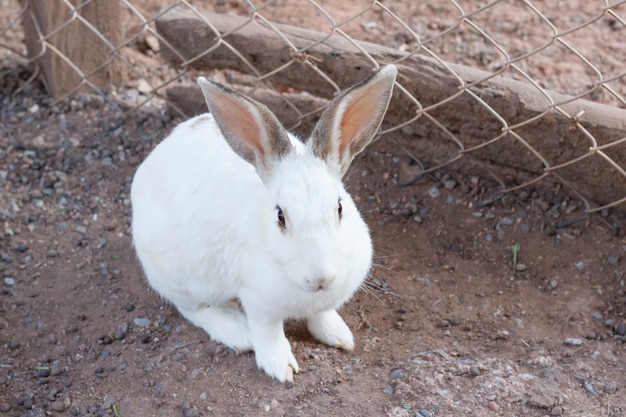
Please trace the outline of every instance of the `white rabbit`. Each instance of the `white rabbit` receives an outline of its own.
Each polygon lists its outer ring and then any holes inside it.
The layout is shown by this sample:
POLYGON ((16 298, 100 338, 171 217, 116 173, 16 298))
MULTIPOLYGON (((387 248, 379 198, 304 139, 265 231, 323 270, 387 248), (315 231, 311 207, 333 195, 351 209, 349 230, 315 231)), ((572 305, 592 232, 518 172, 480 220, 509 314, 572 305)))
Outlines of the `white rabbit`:
POLYGON ((342 178, 354 156, 365 148, 377 132, 388 106, 397 72, 395 65, 388 65, 371 77, 332 100, 308 140, 302 141, 286 131, 270 110, 260 103, 202 77, 198 79, 210 111, 183 123, 158 145, 137 170, 131 189, 133 242, 150 285, 164 298, 173 303, 184 317, 207 332, 211 338, 239 351, 254 350, 258 367, 281 382, 292 381, 299 368, 283 329, 283 321, 289 318, 305 319, 312 336, 327 344, 349 350, 354 348, 353 335, 336 310, 349 299, 366 278, 372 262, 372 247, 369 231, 350 196, 343 187, 342 178))

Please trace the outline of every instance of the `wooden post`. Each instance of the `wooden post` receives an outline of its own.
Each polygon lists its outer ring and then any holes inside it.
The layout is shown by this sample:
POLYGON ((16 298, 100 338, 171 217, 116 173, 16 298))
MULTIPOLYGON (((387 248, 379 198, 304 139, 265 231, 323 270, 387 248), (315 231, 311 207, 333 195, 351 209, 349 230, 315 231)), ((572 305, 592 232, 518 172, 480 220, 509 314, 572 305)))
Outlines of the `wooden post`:
POLYGON ((28 5, 28 9, 23 18, 25 33, 25 41, 30 59, 41 71, 43 81, 49 93, 56 99, 79 90, 90 83, 103 90, 110 83, 116 84, 122 81, 122 62, 115 58, 117 48, 121 42, 121 12, 120 3, 116 0, 93 0, 76 9, 84 2, 76 0, 20 0, 28 5))

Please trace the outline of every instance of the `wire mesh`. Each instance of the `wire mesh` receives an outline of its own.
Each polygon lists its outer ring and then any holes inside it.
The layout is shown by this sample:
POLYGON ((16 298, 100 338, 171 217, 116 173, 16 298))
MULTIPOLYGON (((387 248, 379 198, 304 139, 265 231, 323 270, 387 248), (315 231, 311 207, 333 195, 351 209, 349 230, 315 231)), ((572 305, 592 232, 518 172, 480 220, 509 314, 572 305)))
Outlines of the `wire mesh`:
POLYGON ((32 79, 46 71, 40 62, 51 55, 63 62, 63 70, 75 76, 55 97, 61 101, 79 91, 94 91, 122 112, 168 107, 185 118, 203 110, 176 96, 176 89, 190 85, 199 73, 209 73, 218 80, 241 85, 246 91, 277 100, 292 128, 313 122, 330 96, 358 80, 353 77, 392 61, 402 69, 392 106, 382 133, 424 168, 421 175, 452 165, 458 169, 478 165, 500 184, 502 194, 551 182, 560 184, 584 203, 586 214, 626 205, 626 42, 626 1, 578 1, 544 2, 524 0, 411 2, 398 0, 333 2, 317 0, 232 1, 220 0, 117 0, 106 2, 114 5, 118 26, 90 20, 94 10, 103 10, 103 0, 56 0, 56 22, 37 16, 39 2, 32 0, 3 0, 0 24, 0 63, 6 66, 16 62, 37 68, 32 79), (94 36, 104 53, 96 63, 84 66, 81 58, 93 52, 92 43, 67 52, 57 38, 74 25, 94 36), (104 72, 122 74, 103 83, 96 76, 104 72), (338 66, 337 55, 347 56, 344 67, 338 66), (34 43, 27 53, 23 38, 34 43), (24 34, 23 21, 34 23, 24 34))

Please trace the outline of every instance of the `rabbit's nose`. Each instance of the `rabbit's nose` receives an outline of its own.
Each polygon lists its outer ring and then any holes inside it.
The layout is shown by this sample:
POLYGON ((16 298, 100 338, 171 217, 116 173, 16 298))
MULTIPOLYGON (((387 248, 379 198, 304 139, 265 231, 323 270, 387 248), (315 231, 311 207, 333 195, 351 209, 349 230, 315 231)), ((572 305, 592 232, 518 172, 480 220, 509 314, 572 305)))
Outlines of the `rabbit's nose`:
POLYGON ((330 285, 334 280, 334 276, 330 277, 323 276, 325 277, 319 277, 315 279, 308 280, 309 284, 311 287, 315 292, 327 290, 330 285))

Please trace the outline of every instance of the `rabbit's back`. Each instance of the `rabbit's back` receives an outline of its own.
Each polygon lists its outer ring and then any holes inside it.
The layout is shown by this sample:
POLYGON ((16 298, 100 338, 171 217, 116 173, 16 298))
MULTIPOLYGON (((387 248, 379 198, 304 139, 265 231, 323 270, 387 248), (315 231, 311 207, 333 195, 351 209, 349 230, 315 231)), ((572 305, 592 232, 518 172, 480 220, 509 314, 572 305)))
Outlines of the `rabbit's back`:
POLYGON ((246 247, 256 245, 255 236, 249 232, 259 227, 255 222, 259 215, 256 211, 267 197, 261 182, 251 165, 239 158, 225 142, 211 115, 205 114, 191 119, 175 128, 171 135, 159 144, 137 170, 131 189, 133 242, 150 284, 164 297, 174 302, 197 303, 226 300, 236 296, 243 263, 236 261, 246 247), (226 281, 214 277, 231 277, 226 281))

